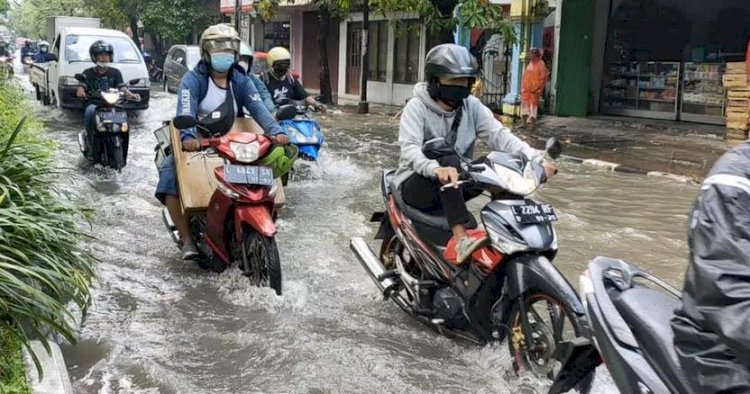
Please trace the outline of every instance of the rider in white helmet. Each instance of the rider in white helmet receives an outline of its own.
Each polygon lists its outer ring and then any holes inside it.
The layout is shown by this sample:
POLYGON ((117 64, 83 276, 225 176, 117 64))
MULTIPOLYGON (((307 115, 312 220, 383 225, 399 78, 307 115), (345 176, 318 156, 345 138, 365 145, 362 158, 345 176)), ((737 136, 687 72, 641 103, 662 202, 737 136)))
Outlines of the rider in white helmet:
POLYGON ((252 73, 252 69, 254 54, 252 47, 251 47, 243 41, 241 41, 240 46, 239 66, 245 70, 247 76, 251 79, 259 93, 262 101, 268 110, 273 114, 276 110, 276 106, 267 88, 263 82, 259 77, 252 73))

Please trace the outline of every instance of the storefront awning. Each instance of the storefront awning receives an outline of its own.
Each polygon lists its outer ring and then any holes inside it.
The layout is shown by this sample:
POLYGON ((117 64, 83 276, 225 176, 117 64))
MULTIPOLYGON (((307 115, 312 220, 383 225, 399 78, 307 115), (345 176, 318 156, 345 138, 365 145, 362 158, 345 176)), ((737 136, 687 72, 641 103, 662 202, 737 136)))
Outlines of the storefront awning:
MULTIPOLYGON (((236 0, 221 0, 220 5, 220 13, 225 14, 232 14, 235 12, 236 0)), ((254 0, 241 0, 241 4, 240 11, 243 13, 249 13, 253 10, 253 6, 254 0)))

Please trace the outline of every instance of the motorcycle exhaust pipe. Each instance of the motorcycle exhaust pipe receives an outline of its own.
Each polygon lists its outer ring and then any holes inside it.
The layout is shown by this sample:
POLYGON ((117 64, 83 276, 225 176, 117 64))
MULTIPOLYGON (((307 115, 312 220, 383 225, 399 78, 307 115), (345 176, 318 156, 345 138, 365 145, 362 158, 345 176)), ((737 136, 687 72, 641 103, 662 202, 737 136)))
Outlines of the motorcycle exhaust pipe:
POLYGON ((162 215, 164 223, 168 230, 174 242, 179 245, 180 243, 180 237, 176 227, 172 221, 166 209, 162 209, 162 215))
POLYGON ((395 282, 390 278, 378 279, 386 273, 386 269, 366 242, 365 240, 359 237, 351 238, 350 247, 357 256, 361 264, 376 284, 381 292, 385 291, 385 289, 390 288, 395 282))

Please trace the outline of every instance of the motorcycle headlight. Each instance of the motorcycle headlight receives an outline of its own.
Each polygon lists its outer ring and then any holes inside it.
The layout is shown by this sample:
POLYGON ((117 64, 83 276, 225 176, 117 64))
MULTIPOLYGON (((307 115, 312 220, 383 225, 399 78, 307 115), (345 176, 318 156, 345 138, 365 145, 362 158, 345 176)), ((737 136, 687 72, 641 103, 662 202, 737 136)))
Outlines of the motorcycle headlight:
POLYGON ((505 255, 511 255, 528 250, 530 248, 526 245, 507 238, 500 233, 488 227, 487 232, 490 237, 491 241, 493 247, 500 252, 505 255))
POLYGON ((236 160, 241 162, 250 163, 256 161, 259 157, 259 153, 260 145, 257 140, 253 142, 249 143, 230 142, 230 148, 234 155, 236 160))
POLYGON ((239 194, 235 192, 225 185, 219 182, 218 184, 217 182, 217 189, 223 194, 228 197, 232 199, 237 199, 241 196, 239 194))
POLYGON ((103 99, 107 104, 111 105, 115 105, 117 102, 119 98, 119 92, 102 92, 101 94, 103 99))

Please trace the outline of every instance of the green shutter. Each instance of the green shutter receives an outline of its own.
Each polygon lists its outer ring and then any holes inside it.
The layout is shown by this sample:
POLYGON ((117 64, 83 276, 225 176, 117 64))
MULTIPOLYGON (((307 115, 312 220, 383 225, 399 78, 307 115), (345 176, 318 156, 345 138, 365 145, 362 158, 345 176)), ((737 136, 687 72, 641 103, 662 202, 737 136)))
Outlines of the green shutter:
POLYGON ((595 0, 563 0, 561 10, 562 14, 560 30, 557 81, 556 114, 562 116, 587 116, 589 103, 589 84, 590 66, 592 54, 592 40, 594 32, 594 16, 595 0))

